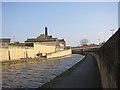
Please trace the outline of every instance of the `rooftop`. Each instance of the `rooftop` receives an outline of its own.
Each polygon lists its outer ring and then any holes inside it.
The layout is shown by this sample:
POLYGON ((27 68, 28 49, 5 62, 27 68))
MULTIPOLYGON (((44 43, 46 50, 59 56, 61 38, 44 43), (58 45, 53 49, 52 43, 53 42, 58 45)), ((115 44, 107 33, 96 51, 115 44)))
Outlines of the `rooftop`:
POLYGON ((47 27, 45 27, 45 34, 41 34, 36 38, 30 38, 25 41, 26 42, 48 42, 61 41, 59 42, 64 41, 65 43, 64 39, 52 38, 52 36, 50 35, 48 35, 47 27))

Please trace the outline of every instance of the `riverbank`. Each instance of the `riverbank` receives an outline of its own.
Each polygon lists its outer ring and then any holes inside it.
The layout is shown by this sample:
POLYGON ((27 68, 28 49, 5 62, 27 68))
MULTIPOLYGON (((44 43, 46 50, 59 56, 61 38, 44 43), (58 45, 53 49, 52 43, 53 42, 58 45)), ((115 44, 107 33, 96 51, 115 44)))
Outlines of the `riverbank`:
POLYGON ((36 62, 41 61, 52 60, 59 59, 66 58, 72 55, 70 54, 68 55, 58 57, 48 58, 41 57, 43 58, 30 58, 24 59, 10 60, 0 62, 2 63, 2 65, 18 64, 25 63, 36 62))
POLYGON ((100 88, 102 87, 101 83, 99 70, 97 64, 97 62, 96 62, 94 57, 90 55, 87 55, 84 59, 75 65, 71 68, 66 71, 58 76, 52 80, 51 80, 45 84, 43 85, 39 88, 37 89, 44 88, 100 88))

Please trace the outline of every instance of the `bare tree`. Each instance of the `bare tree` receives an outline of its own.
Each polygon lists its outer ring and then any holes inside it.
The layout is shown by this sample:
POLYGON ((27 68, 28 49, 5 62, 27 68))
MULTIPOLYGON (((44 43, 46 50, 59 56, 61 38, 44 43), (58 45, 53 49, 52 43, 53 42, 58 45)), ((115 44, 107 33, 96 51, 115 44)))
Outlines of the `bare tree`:
POLYGON ((88 39, 82 39, 80 42, 81 45, 87 45, 89 41, 88 39))

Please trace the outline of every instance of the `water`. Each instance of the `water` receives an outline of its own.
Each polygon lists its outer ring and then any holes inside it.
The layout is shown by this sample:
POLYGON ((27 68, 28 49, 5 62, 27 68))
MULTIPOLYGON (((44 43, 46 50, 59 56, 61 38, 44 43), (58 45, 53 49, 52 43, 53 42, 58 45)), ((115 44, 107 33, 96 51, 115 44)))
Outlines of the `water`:
POLYGON ((59 59, 48 60, 46 61, 38 61, 26 63, 18 64, 14 64, 10 66, 6 65, 3 65, 2 68, 2 87, 5 88, 37 88, 54 78, 60 74, 74 65, 80 61, 84 56, 75 54, 68 57, 59 59))

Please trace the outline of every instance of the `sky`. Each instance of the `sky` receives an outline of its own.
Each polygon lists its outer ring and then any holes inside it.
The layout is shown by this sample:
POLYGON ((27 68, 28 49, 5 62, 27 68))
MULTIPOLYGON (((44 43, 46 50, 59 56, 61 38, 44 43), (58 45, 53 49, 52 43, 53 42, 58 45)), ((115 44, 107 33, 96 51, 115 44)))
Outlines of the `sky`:
POLYGON ((120 29, 120 1, 118 4, 118 26, 120 29))
POLYGON ((3 2, 2 5, 2 37, 7 38, 11 38, 13 42, 14 41, 24 42, 27 38, 35 38, 39 35, 44 33, 44 27, 48 26, 48 34, 58 38, 64 38, 69 46, 76 46, 80 45, 80 40, 84 39, 85 38, 89 40, 89 44, 98 43, 100 38, 100 42, 105 41, 109 38, 112 34, 110 30, 113 29, 117 30, 118 26, 118 3, 116 2, 3 2))

